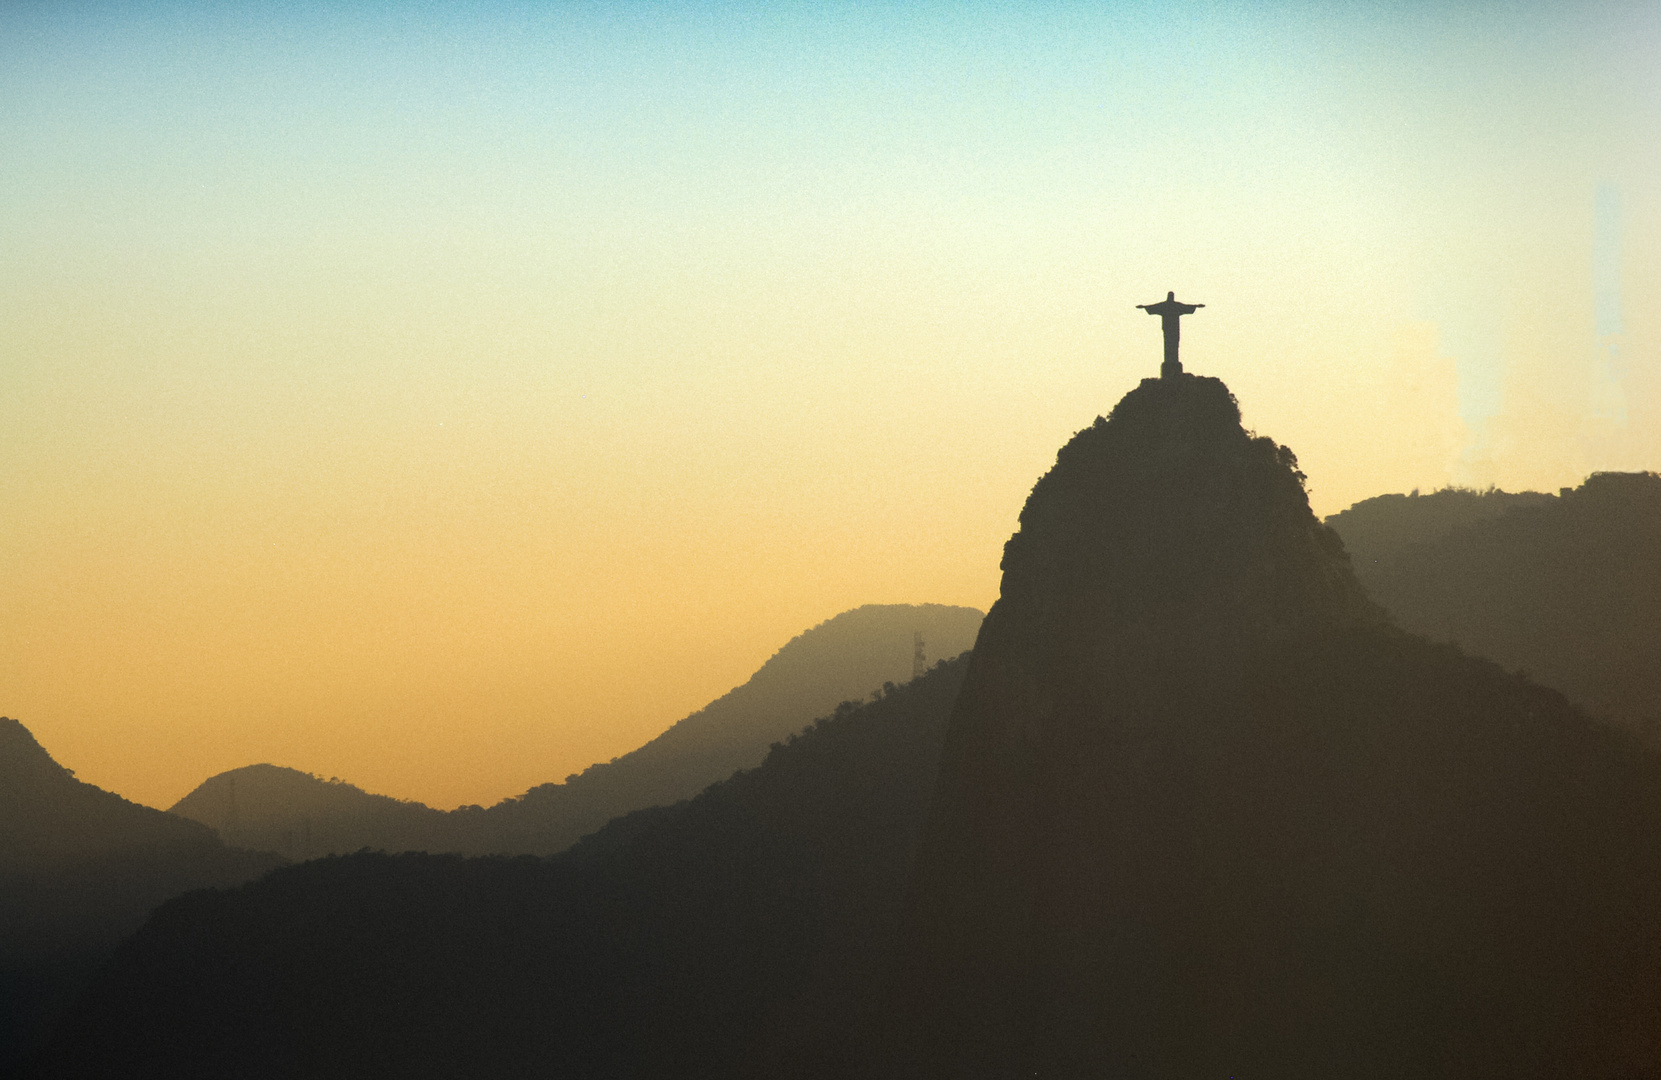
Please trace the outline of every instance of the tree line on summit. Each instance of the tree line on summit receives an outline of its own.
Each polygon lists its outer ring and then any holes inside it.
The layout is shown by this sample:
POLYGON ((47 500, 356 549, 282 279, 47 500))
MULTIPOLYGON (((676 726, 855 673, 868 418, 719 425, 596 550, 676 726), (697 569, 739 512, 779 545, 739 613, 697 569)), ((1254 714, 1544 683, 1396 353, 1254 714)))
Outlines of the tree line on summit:
MULTIPOLYGON (((115 952, 32 1065, 36 1075, 468 1075, 537 1070, 601 1076, 1191 1074, 1225 1068, 1238 1075, 1654 1076, 1660 936, 1644 900, 1660 885, 1661 764, 1639 736, 1652 731, 1658 697, 1643 657, 1656 654, 1661 477, 1603 473, 1558 496, 1455 492, 1371 499, 1321 524, 1311 515, 1291 451, 1246 435, 1222 384, 1181 374, 1146 383, 1064 449, 1033 495, 1005 555, 1003 593, 974 650, 778 744, 777 705, 756 708, 741 760, 705 752, 695 726, 627 769, 599 765, 587 803, 579 775, 516 808, 522 822, 473 847, 430 831, 373 847, 534 853, 534 859, 356 853, 263 872, 276 860, 182 885, 254 883, 171 900, 115 952)), ((371 817, 364 792, 302 778, 276 825, 339 851, 317 822, 371 817), (343 809, 293 814, 309 785, 327 787, 343 809)), ((259 772, 236 770, 238 829, 252 829, 259 772)), ((174 809, 210 818, 211 780, 174 809)))

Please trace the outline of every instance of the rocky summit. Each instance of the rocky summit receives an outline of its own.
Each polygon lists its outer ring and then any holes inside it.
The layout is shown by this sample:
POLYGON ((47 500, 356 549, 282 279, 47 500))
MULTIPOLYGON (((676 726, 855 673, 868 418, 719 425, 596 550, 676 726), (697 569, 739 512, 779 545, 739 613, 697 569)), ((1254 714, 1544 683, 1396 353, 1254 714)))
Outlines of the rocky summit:
POLYGON ((885 1070, 897 1075, 1194 1077, 1655 1076, 1661 1049, 1661 931, 1651 901, 1661 883, 1661 761, 1630 738, 1587 721, 1552 690, 1394 628, 1358 585, 1338 537, 1312 515, 1293 453, 1243 429, 1235 399, 1219 380, 1182 375, 1145 382, 1065 446, 1034 489, 1004 554, 1002 593, 984 623, 951 724, 909 895, 893 990, 885 1070))

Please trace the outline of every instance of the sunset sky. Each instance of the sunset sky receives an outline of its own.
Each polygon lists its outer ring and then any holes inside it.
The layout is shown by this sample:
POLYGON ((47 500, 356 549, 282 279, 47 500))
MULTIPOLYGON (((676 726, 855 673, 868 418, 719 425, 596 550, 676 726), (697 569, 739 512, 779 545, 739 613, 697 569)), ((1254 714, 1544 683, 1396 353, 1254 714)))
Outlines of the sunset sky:
POLYGON ((791 636, 845 609, 873 601, 991 605, 1001 551, 1027 492, 1063 442, 1160 364, 1159 323, 1133 306, 1176 295, 1208 306, 1183 322, 1186 367, 1227 380, 1252 427, 1296 450, 1321 515, 1379 493, 1462 484, 1555 490, 1597 469, 1661 469, 1661 4, 1629 4, 1088 5, 7 4, 0 8, 0 706, 85 780, 161 807, 223 769, 269 760, 441 807, 490 802, 628 750, 744 679, 791 636))

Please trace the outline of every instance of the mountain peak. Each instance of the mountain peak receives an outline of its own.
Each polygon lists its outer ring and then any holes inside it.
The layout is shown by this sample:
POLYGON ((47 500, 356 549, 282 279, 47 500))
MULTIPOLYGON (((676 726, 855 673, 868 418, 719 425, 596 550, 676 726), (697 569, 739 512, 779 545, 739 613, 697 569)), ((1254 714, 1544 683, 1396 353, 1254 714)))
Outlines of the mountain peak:
POLYGON ((1235 398, 1219 379, 1186 374, 1142 381, 1112 411, 1060 448, 1055 466, 1036 484, 1004 552, 1001 618, 1039 633, 1047 647, 1099 633, 1137 623, 1167 644, 1228 629, 1250 638, 1304 624, 1372 622, 1382 618, 1356 581, 1337 534, 1321 524, 1310 509, 1295 455, 1289 449, 1245 430, 1235 398))
MULTIPOLYGON (((1656 843, 1661 764, 1573 713, 1561 696, 1392 627, 1358 584, 1338 536, 1314 519, 1292 451, 1243 429, 1235 400, 1219 380, 1180 374, 1145 382, 1065 446, 1033 491, 1005 553, 1002 594, 987 616, 953 712, 907 902, 891 1021, 904 1070, 914 1075, 1429 1075, 1422 1062, 1449 1062, 1437 1075, 1475 1075, 1499 1060, 1589 1060, 1646 1029, 1661 998, 1655 947, 1635 948, 1612 928, 1636 924, 1661 872, 1656 843), (1478 1025, 1460 1009, 1474 1000, 1489 1010, 1478 1025)), ((1551 1075, 1617 1075, 1601 1065, 1551 1075)))

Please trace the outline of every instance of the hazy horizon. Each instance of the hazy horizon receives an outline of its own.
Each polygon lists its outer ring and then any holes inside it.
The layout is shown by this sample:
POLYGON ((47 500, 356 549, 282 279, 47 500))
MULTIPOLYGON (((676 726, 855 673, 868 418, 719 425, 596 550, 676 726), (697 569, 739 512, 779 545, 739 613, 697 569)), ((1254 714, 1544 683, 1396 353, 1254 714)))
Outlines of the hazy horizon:
POLYGON ((439 807, 490 802, 629 750, 741 682, 796 633, 866 602, 990 606, 1015 514, 1060 445, 1160 365, 1159 322, 1134 309, 1171 291, 1208 306, 1183 322, 1186 367, 1228 382, 1250 426, 1295 450, 1322 517, 1373 495, 1454 484, 1554 491, 1596 470, 1661 468, 1661 14, 1651 5, 1383 5, 1337 15, 1305 5, 816 7, 527 5, 213 7, 157 3, 126 6, 7 5, 0 21, 0 499, 0 706, 85 781, 161 807, 225 768, 271 761, 439 807))

